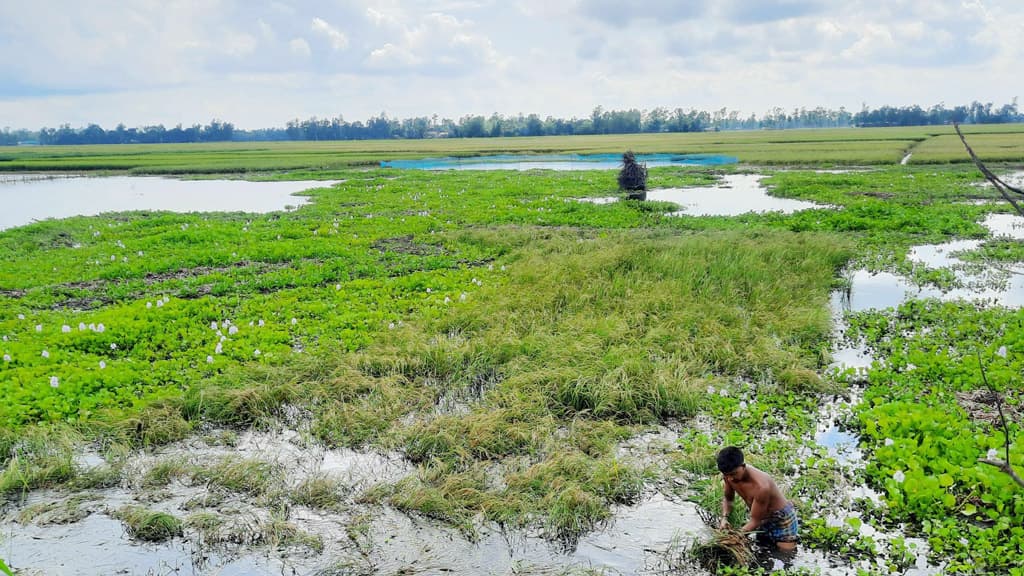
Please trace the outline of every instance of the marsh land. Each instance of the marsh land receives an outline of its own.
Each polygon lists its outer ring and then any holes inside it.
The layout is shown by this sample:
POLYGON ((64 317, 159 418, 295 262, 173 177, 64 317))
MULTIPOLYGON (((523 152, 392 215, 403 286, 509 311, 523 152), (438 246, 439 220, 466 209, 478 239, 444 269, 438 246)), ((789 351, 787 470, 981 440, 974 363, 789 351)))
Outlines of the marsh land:
MULTIPOLYGON (((1024 493, 1008 475, 978 459, 1007 459, 1020 470, 1024 345, 1022 220, 983 179, 949 126, 563 138, 255 144, 0 148, 0 202, 18 203, 16 174, 115 177, 162 175, 204 180, 313 181, 287 208, 266 212, 246 204, 227 212, 134 208, 16 223, 0 232, 0 521, 0 558, 18 574, 593 574, 703 574, 687 551, 707 534, 696 507, 715 509, 722 494, 713 456, 721 445, 737 444, 781 483, 803 517, 800 552, 795 559, 762 558, 762 566, 718 573, 1024 573, 1024 493), (380 168, 385 160, 496 154, 621 152, 730 155, 736 165, 651 167, 648 202, 626 200, 617 192, 615 170, 427 170, 380 168), (700 194, 729 208, 705 209, 700 194)), ((1024 167, 1024 125, 968 126, 971 147, 999 174, 1018 174, 1024 167)))

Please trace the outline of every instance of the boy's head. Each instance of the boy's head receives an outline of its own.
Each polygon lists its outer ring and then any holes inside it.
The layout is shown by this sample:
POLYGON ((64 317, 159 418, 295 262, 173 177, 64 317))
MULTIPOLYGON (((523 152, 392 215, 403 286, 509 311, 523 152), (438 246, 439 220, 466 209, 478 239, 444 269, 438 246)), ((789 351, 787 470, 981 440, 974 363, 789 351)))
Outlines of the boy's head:
POLYGON ((744 465, 744 457, 742 451, 738 448, 734 446, 729 446, 719 451, 717 458, 717 466, 721 473, 728 475, 732 473, 744 465))

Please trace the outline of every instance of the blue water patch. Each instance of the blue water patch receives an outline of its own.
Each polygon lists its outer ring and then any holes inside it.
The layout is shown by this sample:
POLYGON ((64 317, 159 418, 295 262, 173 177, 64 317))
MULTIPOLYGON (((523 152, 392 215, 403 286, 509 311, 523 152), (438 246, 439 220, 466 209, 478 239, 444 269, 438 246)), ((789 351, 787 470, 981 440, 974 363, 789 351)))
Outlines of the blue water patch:
MULTIPOLYGON (((567 154, 521 155, 506 154, 468 157, 452 157, 383 161, 379 164, 384 168, 414 169, 425 170, 520 170, 539 169, 564 170, 619 169, 622 164, 622 154, 567 154)), ((672 166, 712 166, 736 163, 738 158, 724 155, 704 154, 660 154, 637 154, 636 159, 649 167, 672 166)))

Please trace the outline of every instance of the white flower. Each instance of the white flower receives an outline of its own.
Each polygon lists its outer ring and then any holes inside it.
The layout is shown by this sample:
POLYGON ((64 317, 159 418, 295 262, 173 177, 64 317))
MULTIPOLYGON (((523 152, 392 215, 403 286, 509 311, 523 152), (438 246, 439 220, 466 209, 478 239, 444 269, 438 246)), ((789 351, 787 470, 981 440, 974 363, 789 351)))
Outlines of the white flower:
POLYGON ((735 418, 739 418, 741 414, 742 413, 738 411, 734 411, 732 414, 732 417, 735 418))
POLYGON ((99 367, 100 369, 104 369, 106 366, 106 365, 105 361, 101 361, 103 360, 99 361, 99 367))
POLYGON ((500 268, 501 271, 505 271, 506 269, 505 265, 502 265, 500 268))
POLYGON ((62 333, 70 333, 71 331, 71 327, 68 325, 63 325, 62 328, 62 333))
POLYGON ((890 446, 894 445, 894 440, 891 438, 885 438, 884 443, 885 446, 890 446))
POLYGON ((297 325, 298 321, 297 318, 293 317, 290 321, 291 325, 297 325))
POLYGON ((463 293, 461 293, 459 297, 460 301, 465 301, 467 297, 467 295, 464 291, 463 293))
POLYGON ((111 261, 116 261, 116 257, 115 255, 111 255, 110 258, 111 261))
POLYGON ((390 322, 388 326, 389 329, 393 329, 395 328, 395 324, 394 322, 390 322))
POLYGON ((18 314, 18 319, 23 320, 25 319, 25 315, 23 314, 18 314))
POLYGON ((988 450, 986 455, 988 459, 995 459, 998 455, 998 451, 994 448, 992 448, 988 450))
POLYGON ((110 345, 110 349, 112 350, 116 350, 117 348, 117 344, 115 343, 111 343, 110 345))
POLYGON ((210 355, 208 355, 206 359, 207 363, 213 363, 214 360, 212 356, 210 355))
POLYGON ((489 264, 487 268, 489 269, 487 270, 493 270, 494 268, 493 264, 489 264))
POLYGON ((254 353, 254 356, 258 357, 261 355, 261 351, 259 349, 255 349, 253 355, 254 353))
POLYGON ((964 547, 968 547, 970 543, 969 542, 966 538, 962 537, 961 536, 958 540, 959 544, 964 547))
POLYGON ((719 390, 719 394, 721 397, 725 397, 729 396, 729 391, 724 388, 723 388, 719 390))
POLYGON ((1007 351, 1006 346, 1002 346, 997 350, 996 354, 1002 358, 1006 358, 1007 356, 1007 351))
POLYGON ((426 288, 426 293, 428 293, 428 294, 432 292, 432 289, 429 287, 426 288))
POLYGON ((237 326, 233 325, 229 327, 228 334, 231 335, 237 334, 238 330, 237 326))
POLYGON ((96 327, 95 323, 90 323, 88 327, 89 330, 92 331, 96 331, 96 327))
POLYGON ((53 388, 57 388, 59 385, 59 378, 55 376, 51 376, 49 380, 50 386, 53 388))
POLYGON ((84 322, 80 322, 78 326, 79 331, 83 331, 87 328, 84 322))
POLYGON ((38 332, 42 332, 42 326, 41 324, 37 324, 35 327, 35 331, 38 332))
POLYGON ((212 321, 210 327, 213 330, 218 330, 218 325, 216 321, 212 321))
POLYGON ((231 321, 229 320, 223 320, 220 327, 225 328, 231 325, 231 321))
POLYGON ((254 325, 254 321, 250 321, 248 325, 250 326, 248 327, 253 327, 254 325))
POLYGON ((335 286, 335 290, 339 290, 341 289, 341 285, 340 284, 336 284, 335 286))
POLYGON ((2 341, 7 342, 8 340, 8 336, 3 334, 2 341))
POLYGON ((152 302, 146 302, 146 308, 148 309, 152 308, 152 302))
POLYGON ((265 326, 265 323, 263 319, 260 319, 257 324, 258 324, 259 327, 261 327, 265 326))
POLYGON ((168 295, 167 297, 166 294, 163 298, 163 302, 165 303, 169 303, 170 299, 168 295))
POLYGON ((105 332, 105 327, 103 323, 99 323, 96 327, 96 332, 101 333, 105 332))
POLYGON ((900 483, 904 482, 905 478, 905 474, 901 470, 897 470, 893 475, 893 479, 898 483, 900 483))
POLYGON ((451 300, 450 299, 447 295, 444 300, 445 305, 446 304, 450 303, 451 300))
POLYGON ((707 388, 707 393, 710 394, 715 394, 716 392, 716 390, 714 386, 710 385, 707 388))
POLYGON ((8 354, 4 354, 3 359, 4 362, 11 362, 11 356, 8 354))
POLYGON ((221 354, 222 352, 222 345, 219 341, 215 348, 215 354, 221 354))
POLYGON ((745 410, 748 408, 748 404, 745 400, 741 400, 739 403, 739 409, 741 410, 745 410))
POLYGON ((140 251, 137 252, 137 255, 141 257, 142 256, 144 255, 144 252, 140 250, 140 251))
POLYGON ((778 559, 773 559, 773 565, 771 569, 772 572, 785 570, 785 566, 784 562, 778 559))
POLYGON ((49 358, 50 356, 48 350, 44 350, 41 352, 41 356, 44 358, 49 358))

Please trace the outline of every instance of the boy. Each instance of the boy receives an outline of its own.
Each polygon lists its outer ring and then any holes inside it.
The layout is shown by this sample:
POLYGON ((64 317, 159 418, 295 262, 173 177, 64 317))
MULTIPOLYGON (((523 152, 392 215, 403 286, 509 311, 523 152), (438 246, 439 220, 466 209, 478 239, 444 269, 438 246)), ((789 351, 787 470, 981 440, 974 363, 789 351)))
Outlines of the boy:
POLYGON ((758 531, 760 540, 766 540, 785 552, 795 550, 798 540, 799 521, 793 504, 785 498, 776 484, 768 474, 744 463, 743 453, 738 447, 730 446, 719 451, 716 464, 723 475, 724 487, 721 520, 723 528, 727 525, 729 514, 732 510, 734 498, 737 493, 742 497, 750 511, 750 518, 740 529, 745 532, 758 531))

